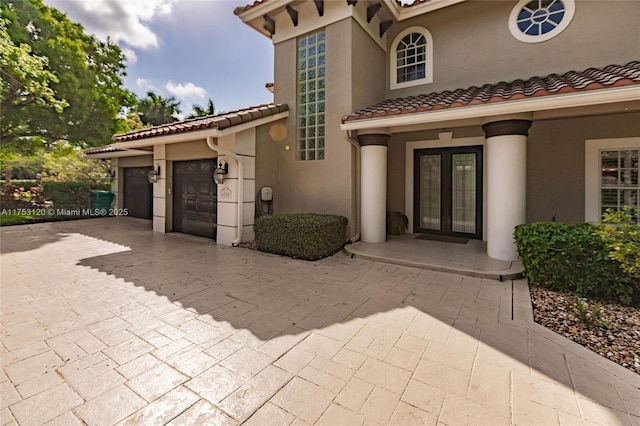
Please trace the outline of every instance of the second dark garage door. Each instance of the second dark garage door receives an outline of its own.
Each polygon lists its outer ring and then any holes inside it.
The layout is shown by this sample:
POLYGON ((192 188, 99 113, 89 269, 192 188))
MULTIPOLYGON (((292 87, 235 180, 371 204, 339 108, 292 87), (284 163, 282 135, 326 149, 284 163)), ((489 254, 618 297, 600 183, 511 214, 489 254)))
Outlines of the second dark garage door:
POLYGON ((217 210, 217 187, 213 180, 213 172, 215 168, 215 159, 208 160, 178 161, 173 163, 173 231, 180 232, 216 239, 217 210))
POLYGON ((152 219, 153 213, 153 189, 152 185, 148 180, 149 167, 129 167, 123 169, 124 180, 123 185, 124 192, 123 197, 123 207, 127 209, 128 216, 148 219, 152 219))

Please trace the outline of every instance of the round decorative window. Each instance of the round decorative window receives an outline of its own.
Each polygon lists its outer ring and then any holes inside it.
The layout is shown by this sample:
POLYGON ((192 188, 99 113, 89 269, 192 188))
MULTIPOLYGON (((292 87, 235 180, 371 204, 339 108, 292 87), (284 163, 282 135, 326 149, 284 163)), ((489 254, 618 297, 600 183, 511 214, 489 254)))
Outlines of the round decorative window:
POLYGON ((518 40, 529 43, 534 43, 546 41, 554 37, 564 30, 569 24, 573 17, 575 10, 575 4, 574 0, 520 0, 512 11, 509 20, 509 27, 512 34, 518 40))

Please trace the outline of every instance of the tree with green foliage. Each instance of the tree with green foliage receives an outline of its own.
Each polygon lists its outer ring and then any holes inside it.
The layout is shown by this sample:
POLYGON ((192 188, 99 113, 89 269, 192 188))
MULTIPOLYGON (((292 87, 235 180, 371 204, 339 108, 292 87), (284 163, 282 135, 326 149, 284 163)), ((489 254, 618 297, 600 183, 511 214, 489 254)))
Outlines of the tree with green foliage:
POLYGON ((62 141, 74 146, 83 148, 108 144, 112 135, 122 126, 118 114, 124 106, 132 105, 135 101, 134 95, 123 87, 122 79, 125 74, 125 58, 118 46, 109 40, 103 42, 85 33, 81 25, 70 21, 62 12, 43 4, 42 0, 3 0, 0 4, 0 12, 3 20, 1 59, 0 124, 1 134, 0 155, 9 153, 32 154, 62 141))
POLYGON ((106 173, 110 170, 110 164, 107 160, 90 159, 86 158, 82 150, 67 144, 58 144, 55 149, 51 150, 42 156, 42 165, 41 169, 43 181, 66 182, 77 182, 110 183, 106 173))
POLYGON ((138 113, 143 124, 155 126, 168 123, 174 122, 178 120, 177 116, 180 112, 179 106, 180 102, 173 97, 165 98, 151 91, 150 90, 145 98, 139 99, 138 104, 138 113))
POLYGON ((0 17, 0 97, 3 101, 2 105, 4 110, 5 102, 17 108, 35 104, 41 107, 50 108, 60 113, 70 105, 64 100, 57 99, 51 85, 60 81, 48 68, 49 58, 41 56, 33 55, 31 47, 24 43, 18 45, 11 39, 7 30, 7 20, 0 17))
POLYGON ((213 101, 209 99, 206 107, 203 107, 197 104, 193 104, 193 112, 186 118, 191 119, 205 116, 214 115, 215 113, 215 107, 213 101))

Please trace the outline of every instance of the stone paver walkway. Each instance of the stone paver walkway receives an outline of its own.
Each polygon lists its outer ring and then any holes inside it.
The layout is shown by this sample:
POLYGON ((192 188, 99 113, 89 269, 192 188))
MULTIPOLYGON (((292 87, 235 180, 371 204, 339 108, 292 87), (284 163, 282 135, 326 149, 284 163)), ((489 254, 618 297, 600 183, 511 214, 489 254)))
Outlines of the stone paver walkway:
POLYGON ((191 424, 303 425, 308 424, 546 425, 563 424, 640 425, 640 377, 533 323, 525 281, 501 282, 349 258, 343 254, 312 263, 216 245, 209 241, 183 236, 153 234, 147 221, 123 218, 110 218, 1 228, 1 328, 0 424, 38 425, 191 424))

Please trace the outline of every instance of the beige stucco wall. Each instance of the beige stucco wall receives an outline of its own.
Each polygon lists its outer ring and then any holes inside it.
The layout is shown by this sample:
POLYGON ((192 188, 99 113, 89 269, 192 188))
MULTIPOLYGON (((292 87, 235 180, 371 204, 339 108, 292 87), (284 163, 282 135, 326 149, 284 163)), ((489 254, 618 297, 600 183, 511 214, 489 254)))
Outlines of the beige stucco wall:
MULTIPOLYGON (((325 160, 315 161, 299 161, 295 160, 296 134, 296 39, 291 39, 275 45, 275 102, 288 103, 291 112, 285 124, 288 129, 287 138, 280 145, 290 145, 290 150, 277 149, 280 172, 278 178, 277 190, 274 194, 277 212, 309 212, 339 214, 351 219, 353 210, 352 195, 354 190, 352 177, 353 163, 352 148, 339 127, 342 116, 354 110, 382 100, 384 96, 384 56, 381 49, 375 44, 356 22, 349 18, 326 26, 326 95, 325 160)), ((354 231, 352 222, 349 231, 354 231)))
POLYGON ((166 159, 173 161, 181 161, 201 159, 217 158, 217 153, 209 148, 205 140, 204 139, 200 141, 185 142, 173 144, 166 144, 166 159))
POLYGON ((142 167, 147 166, 151 167, 153 161, 153 157, 152 152, 150 155, 146 155, 131 157, 124 157, 118 158, 118 168, 133 167, 142 167))
MULTIPOLYGON (((388 42, 390 47, 398 33, 410 26, 424 26, 433 35, 434 83, 389 91, 389 78, 386 78, 387 96, 391 98, 484 84, 583 69, 611 64, 622 64, 640 58, 640 1, 628 1, 577 0, 575 14, 569 26, 557 36, 545 42, 532 44, 518 41, 512 35, 508 26, 509 15, 517 1, 467 1, 395 24, 388 30, 388 42)), ((386 60, 386 70, 389 77, 389 60, 386 60)))
POLYGON ((557 220, 568 223, 583 222, 585 217, 585 140, 592 139, 627 137, 640 135, 640 113, 631 113, 567 119, 549 120, 534 122, 529 132, 527 151, 527 222, 551 220, 553 214, 557 214, 557 220))
POLYGON ((380 102, 385 99, 385 72, 386 54, 370 37, 357 22, 352 21, 352 48, 351 65, 352 73, 351 77, 352 83, 352 111, 356 111, 374 104, 380 102))
POLYGON ((282 192, 279 186, 279 157, 280 151, 284 151, 285 142, 272 140, 269 131, 271 124, 269 125, 261 126, 256 129, 256 151, 255 174, 256 184, 255 186, 256 192, 262 188, 267 186, 272 188, 274 197, 273 201, 274 213, 281 213, 281 196, 282 192))

